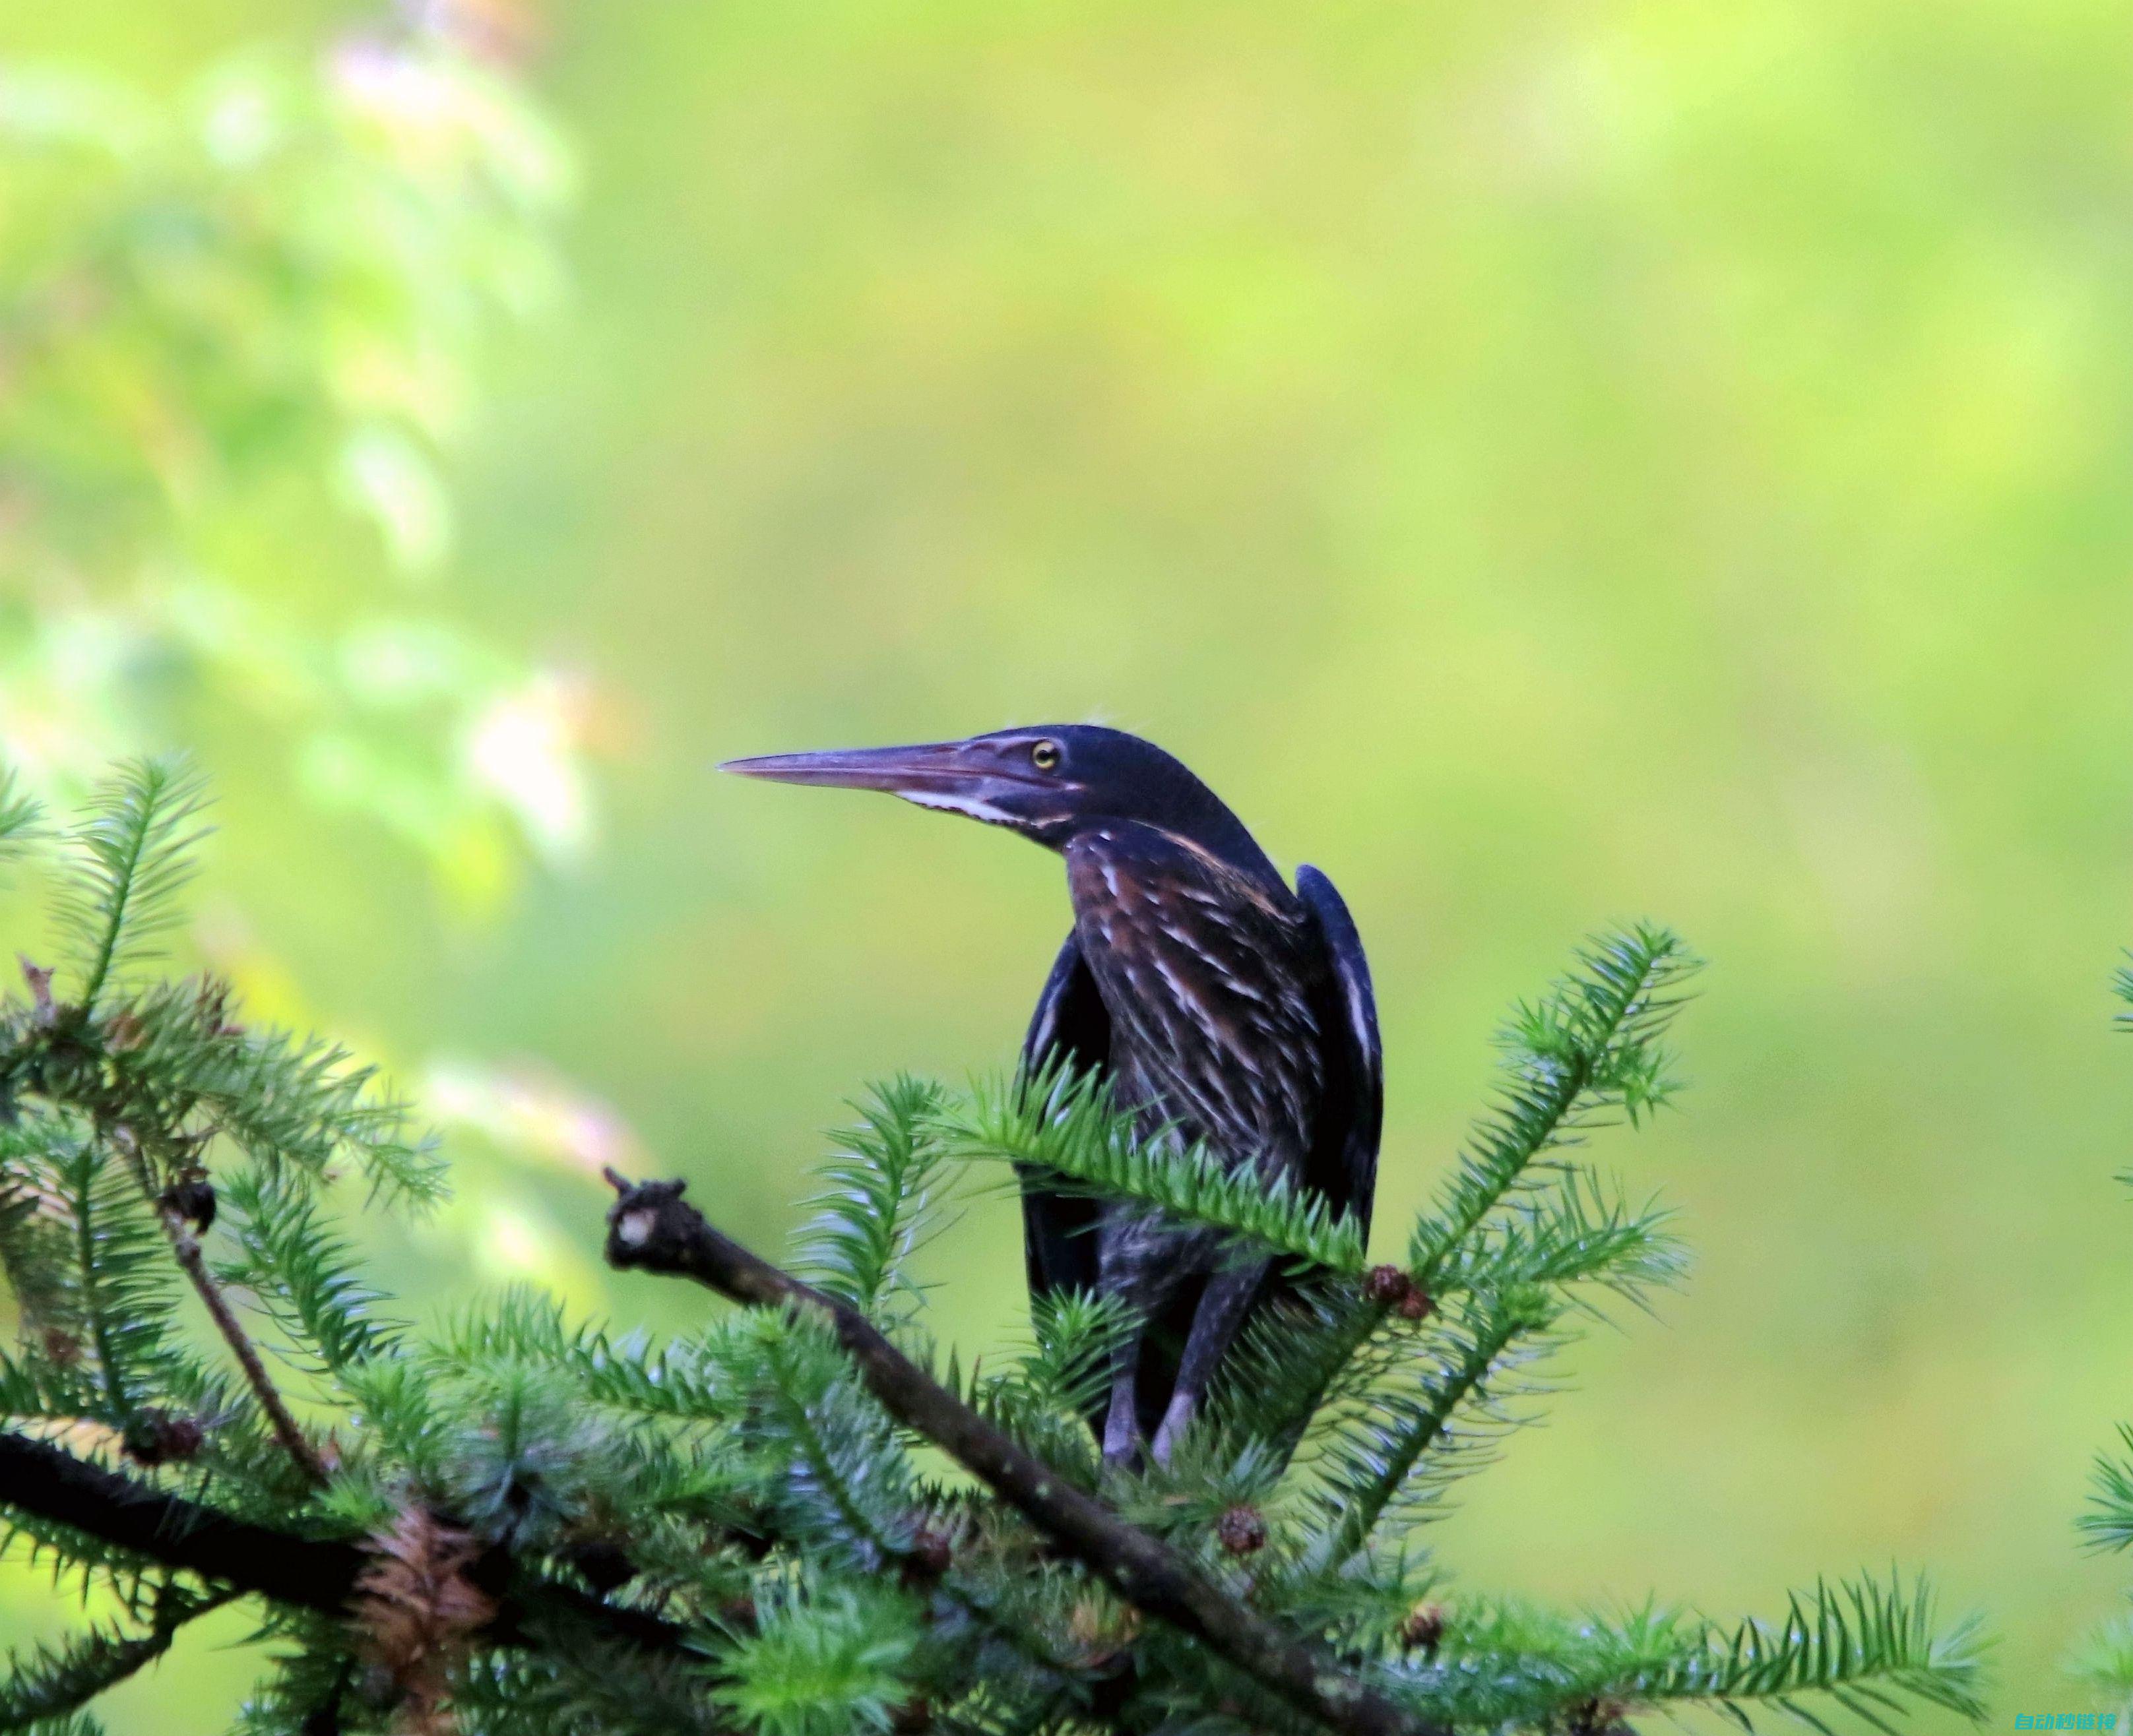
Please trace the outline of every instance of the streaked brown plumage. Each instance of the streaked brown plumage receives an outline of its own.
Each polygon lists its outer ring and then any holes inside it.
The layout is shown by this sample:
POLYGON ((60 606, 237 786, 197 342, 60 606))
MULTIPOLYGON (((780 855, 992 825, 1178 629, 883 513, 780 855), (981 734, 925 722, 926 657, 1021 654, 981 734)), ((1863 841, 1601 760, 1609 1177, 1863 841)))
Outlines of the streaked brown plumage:
MULTIPOLYGON (((1324 1084, 1317 1056, 1326 974, 1303 906, 1284 889, 1269 889, 1197 846, 1153 827, 1118 821, 1078 835, 1065 851, 1077 945, 1111 1018, 1110 1066, 1115 1100, 1141 1113, 1143 1135, 1197 1142, 1267 1178, 1302 1179, 1324 1084)), ((1099 1289, 1134 1297, 1153 1320, 1165 1316, 1182 1292, 1192 1293, 1192 1311, 1154 1427, 1154 1453, 1166 1459, 1266 1277, 1264 1263, 1225 1258, 1218 1238, 1124 1203, 1105 1207, 1097 1231, 1099 1289)), ((1136 1450, 1154 1407, 1140 1391, 1142 1339, 1132 1340, 1119 1362, 1102 1434, 1107 1455, 1124 1458, 1136 1450)))

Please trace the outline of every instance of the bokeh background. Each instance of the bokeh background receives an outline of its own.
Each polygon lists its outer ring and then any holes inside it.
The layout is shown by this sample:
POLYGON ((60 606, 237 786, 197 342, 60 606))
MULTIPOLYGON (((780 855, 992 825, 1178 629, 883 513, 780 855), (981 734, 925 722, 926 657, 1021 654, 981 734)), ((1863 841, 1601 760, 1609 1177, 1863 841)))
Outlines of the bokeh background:
MULTIPOLYGON (((2133 36, 2103 0, 1326 5, 474 3, 397 12, 325 0, 69 0, 0 22, 0 713, 8 757, 61 797, 110 752, 188 746, 221 796, 195 945, 272 1014, 317 1022, 392 1064, 447 1128, 462 1195, 435 1225, 377 1231, 381 1258, 430 1306, 527 1275, 625 1320, 681 1321, 697 1305, 597 1268, 602 1158, 684 1171, 735 1232, 768 1243, 795 1224, 806 1167, 859 1082, 905 1068, 956 1077, 1007 1058, 1067 916, 1057 866, 1001 834, 867 797, 722 781, 717 757, 1093 717, 1153 735, 1206 775, 1281 860, 1323 865, 1353 905, 1377 970, 1390 1091, 1379 1221, 1390 1247, 1488 1089, 1491 1024, 1601 922, 1644 914, 1678 925, 1714 964, 1680 1032, 1692 1087, 1679 1113, 1604 1147, 1623 1175, 1675 1202, 1699 1262, 1689 1289, 1566 1359, 1567 1392, 1441 1530, 1444 1561, 1468 1581, 1557 1598, 1770 1611, 1818 1570, 1917 1565, 2000 1632, 1996 1715, 2092 1709, 2061 1664, 2130 1576, 2076 1548, 2088 1459, 2133 1405, 2133 1207, 2112 1177, 2133 1147, 2133 1050, 2111 1034, 2107 981, 2133 911, 2133 36)), ((973 1349, 1014 1330, 1019 1282, 1011 1208, 983 1201, 932 1254, 942 1323, 973 1349)), ((113 1727, 170 1735, 221 1729, 246 1680, 242 1659, 195 1643, 127 1693, 113 1727)), ((21 1567, 0 1569, 0 1629, 43 1632, 61 1607, 21 1567)))

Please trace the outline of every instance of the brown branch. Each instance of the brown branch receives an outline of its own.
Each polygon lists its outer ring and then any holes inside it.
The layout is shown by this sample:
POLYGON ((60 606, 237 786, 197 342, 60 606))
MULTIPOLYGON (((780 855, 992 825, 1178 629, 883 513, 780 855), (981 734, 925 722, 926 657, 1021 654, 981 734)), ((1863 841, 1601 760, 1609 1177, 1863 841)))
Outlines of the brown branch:
POLYGON ((159 1490, 79 1458, 52 1443, 10 1431, 0 1431, 0 1504, 37 1515, 149 1560, 296 1607, 329 1613, 340 1612, 368 1559, 362 1547, 352 1541, 311 1539, 235 1517, 205 1505, 159 1490))
POLYGON ((291 1415, 248 1334, 206 1267, 197 1235, 179 1209, 166 1200, 156 1202, 156 1208, 177 1262, 192 1283, 214 1323, 238 1363, 276 1436, 314 1488, 324 1487, 330 1477, 316 1450, 291 1415))
POLYGON ((855 1309, 806 1285, 720 1233, 681 1199, 684 1182, 632 1184, 610 1170, 606 1174, 620 1196, 609 1211, 607 1259, 612 1266, 690 1277, 742 1304, 816 1318, 830 1326, 874 1397, 893 1419, 940 1446, 1138 1609, 1172 1625, 1328 1729, 1362 1736, 1447 1736, 1445 1731, 1366 1686, 1320 1652, 1235 1600, 1189 1560, 1078 1488, 928 1376, 855 1309))
MULTIPOLYGON (((53 1443, 0 1430, 0 1510, 12 1508, 62 1525, 163 1566, 192 1573, 215 1585, 301 1609, 344 1617, 360 1577, 376 1559, 372 1551, 353 1539, 311 1537, 234 1517, 209 1505, 163 1492, 75 1456, 53 1443)), ((607 1604, 570 1587, 541 1580, 513 1583, 510 1559, 494 1550, 469 1569, 469 1576, 497 1599, 497 1615, 480 1632, 486 1643, 518 1647, 536 1643, 534 1630, 546 1618, 567 1618, 640 1649, 680 1655, 688 1650, 683 1628, 645 1612, 607 1604)))
POLYGON ((330 1479, 324 1463, 293 1417, 252 1341, 205 1265, 197 1234, 172 1189, 158 1193, 143 1142, 144 1137, 164 1154, 166 1169, 176 1166, 171 1159, 183 1153, 186 1142, 144 1118, 126 1118, 123 1100, 113 1092, 98 1103, 95 1112, 99 1128, 126 1161, 166 1235, 176 1261, 199 1295, 217 1331, 229 1346, 275 1435, 313 1488, 323 1487, 330 1479))

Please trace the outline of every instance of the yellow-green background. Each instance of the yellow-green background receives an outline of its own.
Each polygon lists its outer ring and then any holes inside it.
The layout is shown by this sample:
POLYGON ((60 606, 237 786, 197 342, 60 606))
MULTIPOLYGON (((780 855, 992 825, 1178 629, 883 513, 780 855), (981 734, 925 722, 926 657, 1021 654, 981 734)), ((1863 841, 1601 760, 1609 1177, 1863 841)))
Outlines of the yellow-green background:
MULTIPOLYGON (((1447 1562, 1482 1587, 1765 1611, 1817 1570, 1919 1565, 2001 1633, 1994 1717, 2087 1707, 2058 1663, 2133 1575, 2076 1548, 2088 1458, 2133 1406, 2133 1202, 2111 1178, 2133 1145, 2133 1051, 2111 1034, 2107 981, 2133 907, 2133 31, 2105 0, 1527 5, 585 2, 554 8, 536 80, 583 159, 571 305, 505 361, 458 487, 465 543, 444 608, 512 644, 590 667, 629 720, 590 864, 534 883, 503 920, 470 930, 402 856, 229 756, 209 894, 241 898, 313 1006, 396 1051, 531 1054, 613 1102, 734 1231, 768 1241, 792 1224, 804 1166, 858 1082, 904 1067, 954 1075, 1006 1057, 1067 916, 1057 866, 1004 835, 867 798, 721 781, 718 757, 1092 717, 1152 735, 1204 773, 1282 861, 1322 864, 1352 904, 1376 968, 1389 1075, 1380 1245, 1429 1189, 1486 1089, 1493 1019, 1611 917, 1666 919, 1715 962, 1681 1035, 1692 1086, 1680 1113, 1601 1155, 1673 1202, 1699 1258, 1688 1291, 1575 1354, 1567 1393, 1438 1534, 1447 1562)), ((0 41, 172 85, 238 43, 317 37, 359 10, 290 0, 73 0, 7 8, 0 41)), ((489 1165, 479 1181, 574 1244, 558 1282, 628 1318, 686 1319, 695 1304, 596 1275, 591 1183, 489 1165)), ((1010 1214, 977 1211, 936 1255, 942 1320, 975 1345, 1013 1325, 1019 1279, 1010 1214)), ((198 1644, 127 1696, 116 1729, 219 1729, 243 1672, 198 1644)), ((32 1621, 18 1580, 0 1622, 32 1621)))

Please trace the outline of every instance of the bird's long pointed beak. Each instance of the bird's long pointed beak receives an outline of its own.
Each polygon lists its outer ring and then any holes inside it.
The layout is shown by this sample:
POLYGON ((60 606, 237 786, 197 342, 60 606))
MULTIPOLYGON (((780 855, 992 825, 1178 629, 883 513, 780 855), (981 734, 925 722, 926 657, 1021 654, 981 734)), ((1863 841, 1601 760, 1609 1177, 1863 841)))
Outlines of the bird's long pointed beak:
POLYGON ((845 749, 771 755, 725 761, 720 769, 746 777, 787 783, 878 791, 906 796, 970 793, 1001 776, 998 761, 989 757, 980 762, 965 743, 947 742, 876 748, 845 749))
POLYGON ((923 806, 962 815, 1042 839, 1047 827, 1069 815, 1079 787, 1069 780, 1041 777, 1011 748, 995 738, 975 738, 966 740, 881 748, 773 755, 725 762, 720 768, 748 777, 782 782, 882 791, 923 806))

